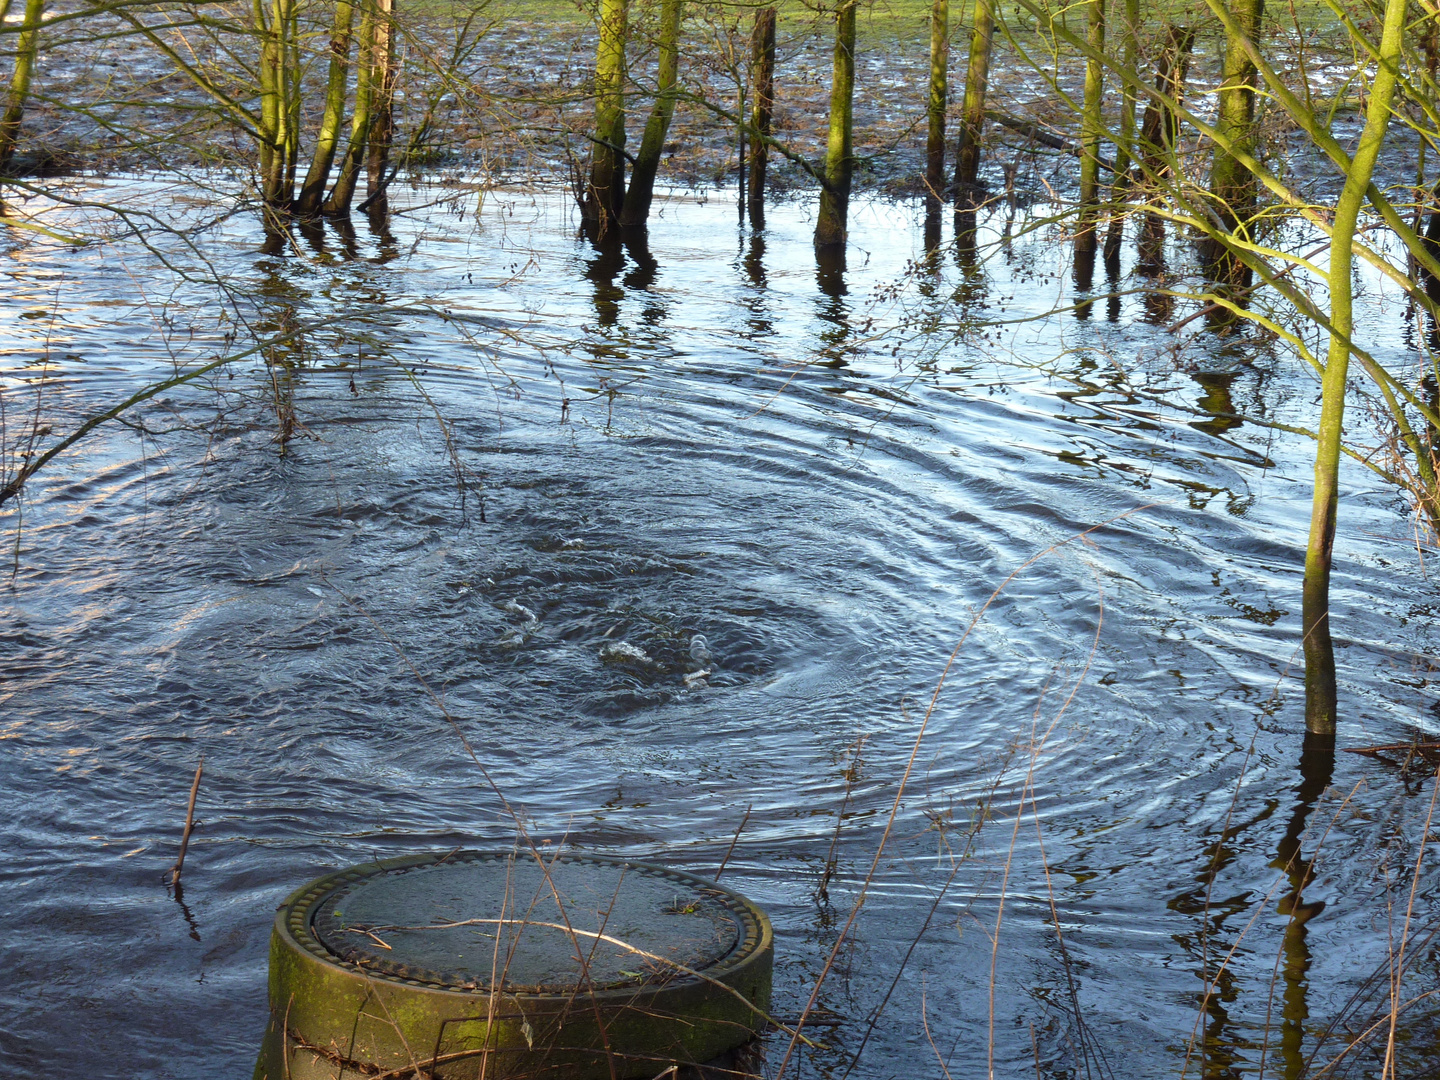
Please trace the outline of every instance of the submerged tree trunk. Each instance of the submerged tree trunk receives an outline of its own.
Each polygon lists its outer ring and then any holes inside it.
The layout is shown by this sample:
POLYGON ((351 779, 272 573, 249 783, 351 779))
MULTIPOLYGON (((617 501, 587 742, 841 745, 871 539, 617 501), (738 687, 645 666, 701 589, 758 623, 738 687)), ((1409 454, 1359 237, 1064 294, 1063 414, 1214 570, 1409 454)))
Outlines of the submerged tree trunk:
POLYGON ((1087 43, 1093 51, 1086 65, 1081 123, 1081 159, 1079 189, 1079 229, 1076 237, 1077 251, 1093 254, 1096 247, 1095 221, 1099 208, 1100 149, 1104 131, 1103 111, 1104 71, 1099 55, 1103 54, 1105 39, 1105 17, 1104 0, 1087 0, 1087 43))
POLYGON ((955 184, 957 209, 973 210, 979 203, 977 181, 981 151, 989 70, 995 26, 993 0, 976 0, 974 24, 961 112, 961 125, 956 154, 955 184))
POLYGON ((748 213, 751 227, 757 229, 764 228, 764 200, 769 148, 766 141, 772 135, 774 100, 774 74, 776 51, 777 9, 770 7, 758 11, 752 41, 752 71, 753 101, 751 117, 752 132, 749 165, 748 213))
POLYGON ((836 28, 826 161, 814 242, 821 247, 844 245, 847 233, 848 203, 853 171, 853 93, 854 89, 857 0, 843 0, 836 14, 836 28))
POLYGON ((587 223, 603 232, 611 224, 620 221, 625 194, 624 149, 625 137, 624 82, 625 74, 625 49, 628 30, 627 0, 601 0, 595 78, 596 109, 594 142, 592 147, 590 173, 582 198, 582 214, 587 223))
POLYGON ((653 196, 653 189, 666 138, 678 97, 678 46, 682 0, 663 0, 658 39, 657 97, 648 120, 633 167, 630 185, 624 197, 619 222, 625 226, 637 226, 646 223, 653 196))
POLYGON ((361 209, 383 216, 388 210, 389 159, 394 135, 393 98, 396 77, 394 36, 394 0, 376 0, 373 34, 371 86, 371 119, 367 156, 367 198, 361 209))
POLYGON ((1334 737, 1338 708, 1335 663, 1329 623, 1329 591, 1338 501, 1338 473, 1353 322, 1352 261, 1358 219, 1390 119, 1398 72, 1407 0, 1386 0, 1376 71, 1370 90, 1365 125, 1335 208, 1328 273, 1331 333, 1322 379, 1322 403, 1317 442, 1314 491, 1302 597, 1304 637, 1307 733, 1334 737))
POLYGON ((0 175, 9 171, 18 139, 38 51, 38 39, 45 6, 44 0, 27 0, 17 44, 15 61, 4 111, 0 118, 0 175))
MULTIPOLYGON (((1263 0, 1230 0, 1230 10, 1234 20, 1233 32, 1227 31, 1221 85, 1218 94, 1216 131, 1233 144, 1233 153, 1215 145, 1210 180, 1217 217, 1225 232, 1235 234, 1247 231, 1247 224, 1254 211, 1257 179, 1235 154, 1249 154, 1254 148, 1255 92, 1257 72, 1246 46, 1257 40, 1263 14, 1263 0)), ((1226 249, 1222 243, 1211 242, 1204 245, 1202 255, 1211 276, 1222 284, 1242 288, 1249 285, 1251 269, 1226 249)))
POLYGON ((346 100, 354 7, 350 0, 335 0, 325 106, 310 165, 296 203, 296 212, 301 218, 315 217, 320 211, 337 148, 346 100))
POLYGON ((359 51, 356 68, 356 95, 349 140, 334 187, 323 209, 326 214, 343 217, 349 214, 362 163, 365 159, 372 122, 374 33, 375 19, 375 0, 362 0, 362 13, 359 31, 359 51))
POLYGON ((948 95, 949 0, 933 0, 931 18, 930 65, 927 107, 927 154, 926 183, 928 200, 937 203, 942 199, 945 183, 945 132, 948 95))

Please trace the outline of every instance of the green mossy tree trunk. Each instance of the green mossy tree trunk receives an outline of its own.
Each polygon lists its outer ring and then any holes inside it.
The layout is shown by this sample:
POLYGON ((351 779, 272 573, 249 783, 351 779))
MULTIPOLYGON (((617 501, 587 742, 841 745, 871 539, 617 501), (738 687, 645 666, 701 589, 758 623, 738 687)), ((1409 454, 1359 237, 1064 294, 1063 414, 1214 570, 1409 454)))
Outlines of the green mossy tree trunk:
POLYGON ((777 8, 770 7, 758 11, 752 41, 752 86, 751 139, 749 163, 749 189, 747 195, 747 207, 751 228, 764 228, 764 201, 769 147, 766 140, 772 136, 774 101, 774 73, 776 56, 777 8))
POLYGON ((354 6, 351 0, 336 0, 333 17, 326 99, 312 158, 296 203, 296 214, 304 219, 319 215, 338 145, 348 91, 349 58, 353 25, 354 6))
MULTIPOLYGON (((1232 143, 1231 151, 1215 145, 1209 182, 1218 220, 1228 234, 1244 234, 1255 209, 1256 178, 1236 155, 1251 155, 1255 148, 1255 90, 1258 72, 1246 49, 1246 41, 1257 43, 1263 15, 1263 0, 1230 0, 1229 9, 1234 21, 1227 34, 1217 106, 1216 131, 1232 143)), ((1208 244, 1203 254, 1209 275, 1224 285, 1243 288, 1250 283, 1250 268, 1229 254, 1222 243, 1208 244)))
POLYGON ((629 187, 620 210, 620 223, 628 228, 646 223, 653 196, 653 188, 667 135, 678 97, 678 48, 682 9, 681 0, 663 0, 657 42, 657 95, 636 156, 629 187))
POLYGON ((1389 124, 1398 77, 1407 0, 1386 0, 1376 69, 1369 96, 1364 127, 1335 210, 1328 273, 1331 330, 1322 379, 1322 402, 1316 451, 1311 522, 1302 595, 1306 695, 1305 712, 1307 733, 1330 738, 1334 735, 1338 710, 1336 671, 1329 622, 1329 592, 1338 501, 1338 473, 1353 322, 1352 263, 1359 216, 1389 124))
POLYGON ((1104 129, 1103 109, 1104 71, 1100 56, 1104 52, 1105 36, 1105 15, 1104 0, 1086 0, 1087 22, 1087 43, 1093 51, 1086 64, 1081 122, 1081 157, 1079 191, 1079 226, 1076 238, 1077 249, 1093 253, 1096 247, 1095 220, 1099 211, 1100 175, 1100 152, 1104 129))
POLYGON ((352 116, 349 140, 334 187, 323 208, 325 214, 342 217, 349 215, 362 164, 365 160, 372 120, 373 87, 372 83, 375 15, 375 0, 362 0, 361 21, 359 32, 359 53, 357 57, 355 106, 352 116))
POLYGON ((625 141, 625 116, 624 83, 626 71, 625 52, 628 29, 628 0, 600 0, 599 17, 600 21, 595 74, 595 130, 589 174, 582 198, 582 215, 588 224, 602 232, 611 224, 620 221, 625 195, 625 163, 623 153, 625 141))
MULTIPOLYGON (((1130 172, 1134 161, 1136 126, 1136 93, 1133 85, 1127 80, 1123 85, 1118 139, 1111 188, 1111 217, 1106 239, 1106 260, 1118 258, 1122 238, 1124 217, 1122 210, 1130 183, 1130 172)), ((1125 0, 1122 31, 1121 66, 1125 72, 1138 73, 1140 11, 1139 0, 1125 0)))
POLYGON ((981 155, 989 72, 995 27, 993 0, 976 0, 974 23, 961 111, 961 123, 956 154, 955 182, 957 210, 973 210, 979 202, 977 178, 981 155))
POLYGON ((929 84, 927 102, 927 135, 926 176, 927 198, 936 204, 942 199, 945 185, 945 145, 948 92, 949 0, 933 0, 931 18, 929 84))
POLYGON ((295 164, 298 150, 299 102, 299 62, 296 0, 272 0, 267 9, 265 0, 254 0, 252 11, 255 32, 261 43, 259 72, 260 100, 260 165, 261 193, 269 226, 278 226, 279 221, 289 215, 293 207, 295 164))
POLYGON ((284 188, 286 197, 293 209, 296 187, 302 112, 302 85, 303 73, 300 43, 299 0, 286 0, 284 5, 285 25, 284 31, 285 49, 283 68, 285 81, 284 105, 286 109, 285 132, 285 169, 284 188))
POLYGON ((15 61, 4 110, 0 117, 0 175, 9 172, 18 139, 38 53, 39 32, 43 19, 45 5, 44 0, 27 0, 17 41, 15 61))
POLYGON ((826 161, 814 242, 819 247, 844 246, 847 234, 848 204, 853 172, 853 96, 854 90, 856 30, 858 0, 841 0, 841 6, 837 9, 826 161))

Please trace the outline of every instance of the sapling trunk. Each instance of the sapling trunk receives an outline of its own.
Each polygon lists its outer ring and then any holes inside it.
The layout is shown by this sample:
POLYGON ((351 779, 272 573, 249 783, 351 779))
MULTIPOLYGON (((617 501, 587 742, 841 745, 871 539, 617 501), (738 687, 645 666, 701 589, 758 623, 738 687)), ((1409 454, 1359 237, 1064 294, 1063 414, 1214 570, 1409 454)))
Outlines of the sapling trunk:
POLYGON ((303 72, 300 49, 299 0, 284 0, 282 7, 284 15, 284 51, 285 159, 284 194, 287 206, 292 208, 296 189, 297 170, 301 123, 302 85, 303 72))
POLYGON ((645 224, 653 197, 653 189, 666 138, 678 97, 678 46, 682 7, 681 0, 663 0, 658 37, 657 95, 634 162, 629 188, 624 197, 620 215, 621 225, 636 226, 645 224))
POLYGON ((1103 111, 1104 71, 1099 54, 1103 54, 1105 39, 1105 17, 1104 0, 1086 0, 1087 14, 1087 43, 1094 52, 1087 60, 1081 122, 1081 157, 1079 191, 1079 228, 1076 239, 1077 249, 1093 255, 1096 245, 1095 221, 1099 207, 1100 149, 1104 131, 1103 111))
POLYGON ((283 127, 284 119, 283 45, 280 26, 272 13, 267 13, 264 0, 253 0, 253 16, 255 31, 261 41, 258 74, 260 96, 259 155, 262 199, 268 213, 280 209, 284 162, 283 127))
MULTIPOLYGON (((1154 86, 1166 101, 1151 100, 1146 106, 1134 152, 1139 163, 1130 170, 1131 177, 1161 178, 1170 174, 1179 122, 1174 110, 1167 102, 1178 102, 1182 99, 1194 34, 1191 29, 1171 25, 1156 66, 1154 86)), ((1158 276, 1162 269, 1165 222, 1159 215, 1148 211, 1144 214, 1138 239, 1139 259, 1137 270, 1147 276, 1158 276)), ((1167 319, 1173 307, 1173 301, 1162 293, 1151 292, 1146 295, 1147 318, 1156 323, 1167 319)))
POLYGON ((926 183, 928 200, 938 203, 942 197, 945 185, 945 133, 948 96, 949 0, 933 0, 931 16, 930 61, 927 115, 928 122, 926 183))
POLYGON ((1388 127, 1397 81, 1407 0, 1386 0, 1378 60, 1366 111, 1366 121, 1334 212, 1328 273, 1331 332, 1322 378, 1322 405, 1317 437, 1311 522, 1302 593, 1306 696, 1305 713, 1307 733, 1334 735, 1338 708, 1335 662, 1329 623, 1329 589, 1338 503, 1338 475, 1353 317, 1352 263, 1358 220, 1388 127))
POLYGON ((747 193, 747 100, 746 87, 743 81, 737 77, 738 87, 735 114, 736 118, 737 156, 737 215, 738 223, 743 225, 745 221, 747 193))
MULTIPOLYGON (((1433 258, 1440 258, 1440 184, 1425 198, 1428 185, 1426 178, 1426 153, 1430 140, 1423 135, 1419 141, 1416 180, 1416 206, 1412 229, 1419 236, 1422 232, 1422 218, 1428 201, 1429 217, 1423 225, 1422 243, 1433 258)), ((1429 78, 1423 90, 1428 103, 1433 102, 1433 88, 1440 71, 1440 46, 1437 33, 1436 15, 1425 20, 1420 33, 1420 43, 1425 59, 1425 67, 1429 78)), ((1417 279, 1431 299, 1440 302, 1440 279, 1419 263, 1414 253, 1407 251, 1409 268, 1412 279, 1417 279)))
POLYGON ((625 196, 625 179, 623 149, 625 141, 625 108, 624 103, 625 51, 628 28, 627 0, 600 0, 599 16, 600 22, 596 59, 595 86, 596 111, 590 173, 582 198, 582 214, 587 223, 603 232, 607 226, 620 220, 625 196))
POLYGON ((296 203, 296 213, 303 218, 316 216, 320 211, 337 148, 346 101, 354 7, 350 0, 336 0, 332 28, 326 101, 310 165, 296 203))
POLYGON ((394 17, 394 0, 376 0, 373 34, 371 86, 371 121, 367 152, 367 197, 362 209, 383 216, 389 207, 387 195, 389 160, 394 135, 393 98, 396 79, 394 17))
POLYGON ((261 191, 268 227, 278 227, 280 220, 288 216, 293 207, 295 168, 298 147, 300 66, 298 43, 298 18, 296 0, 272 0, 267 9, 264 0, 254 0, 253 13, 255 31, 261 40, 259 78, 261 97, 261 111, 259 128, 261 191))
POLYGON ((0 175, 9 172, 18 139, 38 51, 38 41, 45 5, 44 0, 27 0, 17 43, 15 61, 4 111, 0 116, 0 175))
POLYGON ((956 154, 955 183, 957 209, 973 209, 979 203, 977 180, 981 154, 989 71, 995 26, 993 0, 976 0, 974 22, 961 113, 961 124, 956 154))
POLYGON ((772 134, 774 102, 774 75, 776 52, 777 8, 769 7, 757 12, 752 42, 752 75, 753 97, 751 117, 752 134, 749 163, 748 213, 751 226, 757 229, 764 227, 764 198, 769 148, 766 141, 772 134))
MULTIPOLYGON (((1221 81, 1217 102, 1216 131, 1230 141, 1233 149, 1225 150, 1218 142, 1213 153, 1210 187, 1219 221, 1227 233, 1244 234, 1255 209, 1256 177, 1236 155, 1252 155, 1255 145, 1255 92, 1257 72, 1245 44, 1257 42, 1263 14, 1263 0, 1230 0, 1229 9, 1234 22, 1227 29, 1221 81)), ((1250 284, 1251 268, 1228 252, 1222 243, 1210 243, 1204 253, 1209 274, 1224 285, 1242 288, 1250 284)))
POLYGON ((349 215, 362 164, 365 160, 372 123, 374 31, 376 11, 375 6, 376 0, 362 0, 356 75, 356 93, 349 140, 334 187, 323 209, 325 214, 342 217, 349 215))
MULTIPOLYGON (((1124 220, 1122 209, 1130 183, 1130 173, 1134 158, 1136 119, 1136 97, 1133 85, 1127 79, 1123 84, 1118 140, 1110 195, 1111 217, 1106 239, 1106 261, 1118 260, 1124 220)), ((1121 64, 1125 72, 1137 73, 1139 22, 1139 0, 1125 0, 1122 31, 1121 64)))
POLYGON ((853 100, 855 65, 856 21, 858 0, 843 0, 836 13, 836 30, 826 160, 814 241, 820 247, 843 245, 847 234, 848 204, 853 172, 853 100))
MULTIPOLYGON (((1430 194, 1431 208, 1422 238, 1425 248, 1433 257, 1440 258, 1440 184, 1430 194)), ((1440 279, 1421 266, 1419 272, 1422 284, 1431 299, 1440 302, 1440 279)))
MULTIPOLYGON (((1174 109, 1167 104, 1151 100, 1147 105, 1141 124, 1138 152, 1145 174, 1157 177, 1171 174, 1171 162, 1179 128, 1179 119, 1174 109)), ((1154 84, 1157 91, 1167 99, 1179 103, 1183 98, 1195 33, 1186 27, 1170 26, 1167 41, 1157 62, 1154 84)))

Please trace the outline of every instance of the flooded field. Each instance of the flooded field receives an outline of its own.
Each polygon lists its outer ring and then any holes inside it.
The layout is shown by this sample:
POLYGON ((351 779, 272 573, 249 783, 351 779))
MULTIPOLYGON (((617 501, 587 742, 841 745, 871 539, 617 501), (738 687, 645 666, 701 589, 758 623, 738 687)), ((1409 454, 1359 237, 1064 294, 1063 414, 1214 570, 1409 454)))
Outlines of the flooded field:
MULTIPOLYGON (((1435 768, 1403 751, 1302 756, 1299 597, 1314 444, 1234 414, 1309 425, 1318 386, 1286 350, 1212 335, 1182 302, 1137 292, 1128 244, 1116 294, 1074 307, 1067 245, 1002 209, 981 224, 984 264, 951 241, 927 256, 917 204, 856 201, 847 266, 815 266, 810 201, 773 205, 763 234, 738 229, 731 197, 675 196, 658 204, 647 247, 595 247, 578 236, 567 194, 551 189, 477 192, 439 183, 396 191, 388 227, 314 230, 268 242, 252 214, 154 242, 70 246, 34 232, 4 239, 0 360, 7 444, 43 425, 59 431, 180 370, 280 333, 281 343, 154 397, 50 464, 3 513, 6 576, 0 618, 0 806, 8 839, 0 894, 0 1070, 9 1075, 193 1078, 248 1075, 265 1026, 266 942, 275 905, 313 876, 374 857, 514 843, 506 799, 536 842, 647 859, 710 876, 735 844, 722 880, 767 908, 776 923, 776 1016, 798 1017, 825 967, 812 1049, 788 1062, 787 1076, 1237 1077, 1381 1074, 1384 1038, 1343 1049, 1386 1019, 1391 964, 1403 961, 1400 1076, 1434 1074, 1440 870, 1427 850, 1435 768), (166 891, 193 771, 206 762, 181 898, 166 891)), ((1405 744, 1440 730, 1432 669, 1438 602, 1404 502, 1354 463, 1346 467, 1333 591, 1345 748, 1405 744)), ((159 179, 84 182, 86 198, 143 207, 168 225, 196 224, 209 206, 159 179)), ((1365 278, 1364 336, 1392 366, 1406 364, 1413 323, 1389 287, 1365 278)), ((58 206, 44 220, 61 232, 84 214, 58 206)), ((787 1047, 768 1039, 772 1074, 787 1047)))

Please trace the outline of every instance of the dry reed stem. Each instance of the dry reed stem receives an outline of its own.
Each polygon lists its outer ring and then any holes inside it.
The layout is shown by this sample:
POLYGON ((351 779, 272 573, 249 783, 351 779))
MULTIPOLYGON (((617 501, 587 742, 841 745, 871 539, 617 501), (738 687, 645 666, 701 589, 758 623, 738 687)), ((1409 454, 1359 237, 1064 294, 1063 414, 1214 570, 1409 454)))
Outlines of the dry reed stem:
POLYGON ((938 1064, 946 1080, 953 1080, 944 1058, 936 1045, 928 1024, 928 1019, 926 1009, 926 995, 924 982, 922 978, 921 1011, 922 1026, 927 1040, 936 1058, 938 1064))
POLYGON ((1390 990, 1391 1004, 1389 1028, 1381 1076, 1381 1080, 1389 1080, 1394 1075, 1396 1028, 1400 1012, 1400 986, 1404 970, 1404 960, 1424 855, 1440 792, 1440 769, 1437 769, 1429 806, 1420 837, 1404 919, 1398 952, 1392 956, 1391 968, 1392 974, 1390 990))
MULTIPOLYGON (((1032 717, 1030 758, 1021 789, 1001 883, 994 930, 991 939, 992 950, 988 989, 987 1071, 989 1078, 994 1079, 994 1052, 995 994, 1000 936, 1009 876, 1028 795, 1038 834, 1040 826, 1039 812, 1034 793, 1034 772, 1041 753, 1084 681, 1097 650, 1104 619, 1104 591, 1097 577, 1097 597, 1099 606, 1095 634, 1083 667, 1068 695, 1039 739, 1034 736, 1050 679, 1043 686, 1032 717)), ((1074 1003, 1077 1023, 1084 1032, 1077 998, 1074 1003)), ((1041 852, 1047 883, 1049 879, 1049 866, 1045 861, 1042 847, 1041 852)), ((1056 934, 1060 937, 1058 914, 1055 918, 1056 934)), ((1051 890, 1051 908, 1054 913, 1053 890, 1051 890)), ((1073 979, 1070 992, 1074 995, 1073 979)), ((1082 1062, 1084 1048, 1082 1033, 1082 1062)), ((1069 974, 1067 958, 1067 979, 1069 974)))

